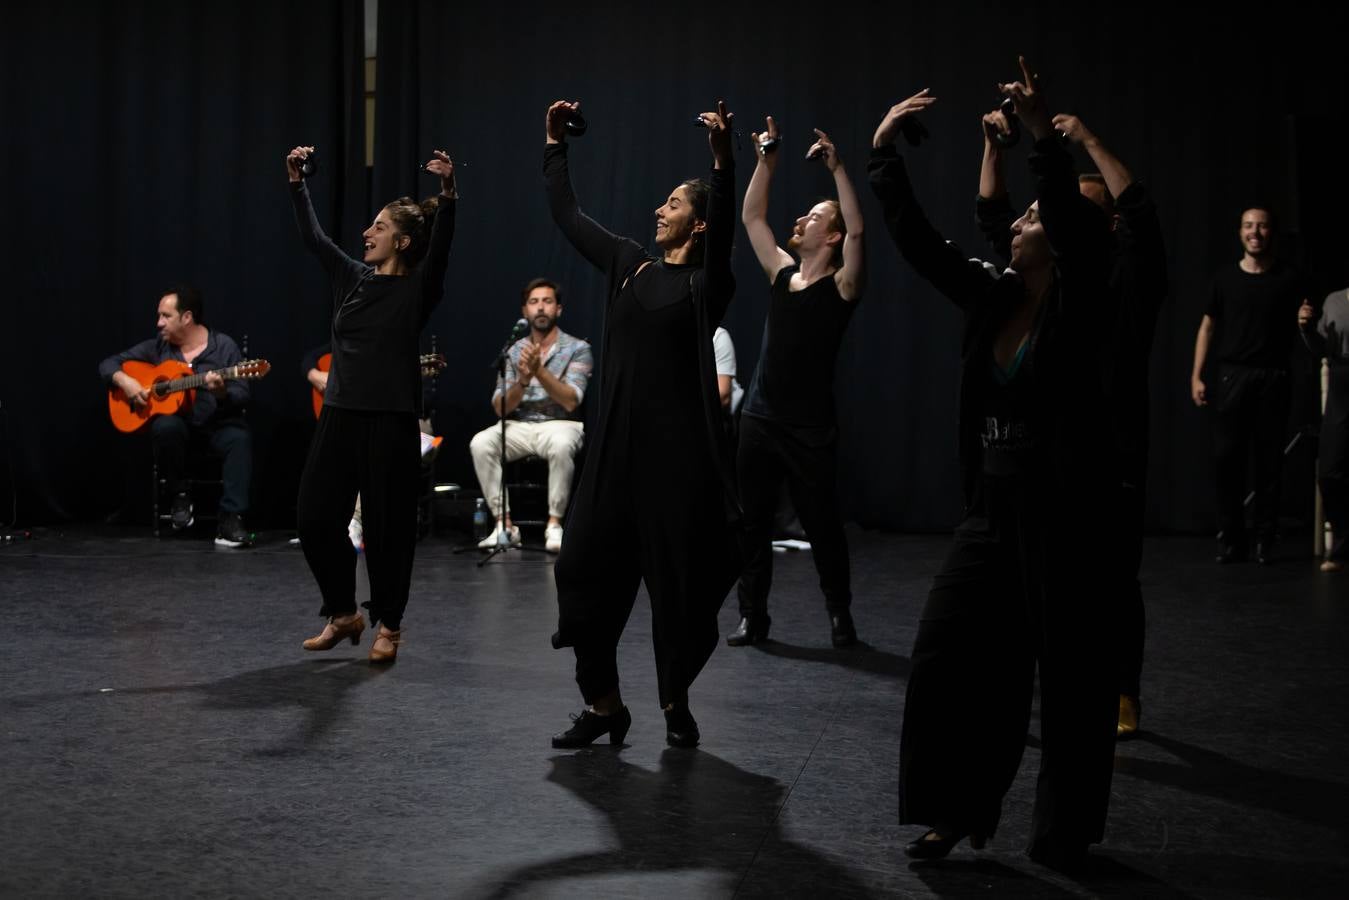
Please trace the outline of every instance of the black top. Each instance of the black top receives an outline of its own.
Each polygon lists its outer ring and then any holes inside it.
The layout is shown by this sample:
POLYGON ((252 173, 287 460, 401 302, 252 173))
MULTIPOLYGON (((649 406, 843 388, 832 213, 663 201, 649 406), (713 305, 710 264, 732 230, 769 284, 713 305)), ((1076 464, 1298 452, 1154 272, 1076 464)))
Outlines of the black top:
POLYGON ((332 362, 323 404, 350 410, 421 413, 422 384, 418 358, 420 332, 443 295, 443 285, 455 224, 455 201, 442 196, 435 216, 426 257, 405 276, 378 275, 373 268, 346 255, 323 233, 312 206, 304 181, 290 184, 297 225, 307 248, 317 256, 329 274, 332 288, 332 362))
MULTIPOLYGON (((1124 480, 1139 485, 1146 474, 1149 427, 1148 365, 1158 316, 1168 290, 1167 265, 1157 210, 1143 183, 1133 181, 1114 202, 1119 221, 1114 231, 1110 283, 1119 317, 1114 325, 1098 336, 1101 363, 1115 438, 1125 468, 1124 480)), ((976 215, 980 229, 1003 261, 1010 259, 1011 224, 1017 217, 1006 194, 999 197, 977 199, 976 215)))
POLYGON ((1293 341, 1298 339, 1297 311, 1307 292, 1300 276, 1293 270, 1281 264, 1264 273, 1247 273, 1237 263, 1221 268, 1213 277, 1211 297, 1206 313, 1214 320, 1216 329, 1209 357, 1216 363, 1285 370, 1289 367, 1293 341))
POLYGON ((983 456, 983 473, 997 477, 1017 477, 1033 472, 1034 453, 1037 448, 1033 419, 1034 405, 1034 387, 1026 354, 1027 342, 1018 351, 1009 371, 1003 371, 992 358, 983 371, 983 376, 976 384, 983 421, 980 437, 983 456))
POLYGON ((714 330, 725 314, 736 287, 730 263, 734 224, 734 168, 711 170, 703 262, 695 265, 673 265, 651 256, 640 243, 609 232, 580 211, 570 182, 566 144, 548 144, 544 152, 545 187, 552 216, 568 240, 592 264, 607 274, 608 287, 597 425, 587 437, 587 466, 581 482, 585 490, 591 460, 605 457, 639 463, 645 471, 658 473, 672 468, 707 467, 712 479, 720 478, 727 517, 739 515, 729 448, 722 427, 712 342, 714 330), (628 455, 635 448, 641 456, 628 455))
POLYGON ((793 264, 782 269, 774 279, 768 315, 764 327, 760 358, 746 398, 743 414, 773 419, 789 425, 832 429, 835 424, 834 381, 837 356, 844 334, 856 304, 841 298, 833 273, 819 278, 803 289, 796 291, 790 290, 791 280, 800 268, 793 264))
MULTIPOLYGON (((1102 412, 1105 394, 1099 358, 1099 338, 1118 316, 1108 284, 1110 259, 1109 225, 1100 209, 1080 195, 1069 154, 1054 138, 1037 142, 1030 158, 1044 231, 1055 252, 1054 282, 1041 305, 1025 351, 1033 376, 1027 402, 1029 423, 1036 436, 1032 480, 1059 509, 1090 507, 1103 515, 1115 496, 1120 464, 1102 412)), ((892 145, 873 150, 868 168, 871 186, 882 205, 887 228, 906 261, 964 312, 959 438, 966 507, 972 508, 983 474, 982 443, 984 403, 979 386, 985 383, 995 340, 1008 316, 1023 302, 1025 287, 1016 273, 993 274, 982 262, 970 259, 932 227, 915 198, 903 160, 892 145)))
MULTIPOLYGON (((226 380, 226 395, 222 399, 204 388, 194 391, 194 399, 187 413, 188 421, 196 426, 243 422, 244 409, 250 398, 250 388, 246 381, 226 380)), ((159 338, 152 338, 107 358, 99 364, 99 374, 110 388, 114 385, 112 377, 126 360, 135 360, 157 365, 167 360, 185 361, 181 349, 159 338)), ((209 329, 206 346, 191 364, 194 372, 201 373, 233 366, 242 360, 241 352, 232 338, 222 333, 209 329)))

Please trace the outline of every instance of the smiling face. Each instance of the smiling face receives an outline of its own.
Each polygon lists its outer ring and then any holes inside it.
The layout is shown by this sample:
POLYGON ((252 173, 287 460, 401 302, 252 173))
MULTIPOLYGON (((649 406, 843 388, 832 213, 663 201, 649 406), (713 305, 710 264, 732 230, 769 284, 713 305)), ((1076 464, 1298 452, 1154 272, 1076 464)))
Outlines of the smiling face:
POLYGON ((805 215, 797 219, 791 236, 788 241, 788 249, 803 256, 809 255, 823 247, 829 247, 832 251, 842 242, 844 235, 838 226, 839 221, 835 204, 829 201, 822 201, 813 206, 805 215))
POLYGON ((381 210, 372 224, 363 232, 364 248, 363 262, 373 266, 378 266, 394 257, 410 244, 410 239, 398 231, 387 208, 381 210))
POLYGON ((1011 225, 1012 234, 1010 267, 1015 271, 1024 272, 1050 264, 1051 259, 1050 248, 1039 217, 1038 200, 1027 209, 1027 211, 1011 225))
POLYGON ((1257 258, 1269 252, 1273 236, 1273 224, 1269 211, 1258 208, 1251 208, 1242 213, 1239 236, 1246 254, 1257 258))
POLYGON ((669 196, 665 203, 655 210, 656 223, 655 242, 662 250, 669 251, 684 246, 705 230, 705 222, 696 215, 693 201, 688 186, 680 184, 669 196))

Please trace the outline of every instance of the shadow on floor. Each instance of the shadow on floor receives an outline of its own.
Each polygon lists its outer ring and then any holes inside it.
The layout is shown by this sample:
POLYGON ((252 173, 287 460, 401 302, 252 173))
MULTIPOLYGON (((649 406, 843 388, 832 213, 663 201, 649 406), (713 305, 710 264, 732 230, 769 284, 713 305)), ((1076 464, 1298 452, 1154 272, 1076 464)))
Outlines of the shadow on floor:
POLYGON ((786 796, 786 787, 774 779, 743 770, 705 752, 669 749, 663 752, 657 772, 623 762, 622 755, 607 748, 594 748, 573 754, 554 756, 548 780, 561 786, 606 817, 617 848, 547 860, 508 872, 476 896, 498 900, 535 891, 568 878, 711 870, 724 872, 737 895, 816 896, 868 898, 874 896, 855 875, 810 847, 792 842, 782 833, 777 819, 786 796), (754 866, 760 850, 772 844, 775 855, 791 859, 790 867, 754 866))

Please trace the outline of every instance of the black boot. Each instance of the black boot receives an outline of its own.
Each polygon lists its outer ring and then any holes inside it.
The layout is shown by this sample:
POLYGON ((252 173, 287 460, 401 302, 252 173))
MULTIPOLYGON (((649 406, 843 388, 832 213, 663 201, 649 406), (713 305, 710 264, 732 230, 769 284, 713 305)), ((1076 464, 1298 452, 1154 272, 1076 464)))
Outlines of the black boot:
POLYGON ((735 630, 727 637, 726 642, 729 646, 745 646, 760 642, 766 639, 771 625, 771 618, 766 613, 743 617, 735 630))
POLYGON ((571 728, 552 737, 552 747, 560 749, 574 749, 590 745, 600 737, 608 733, 611 745, 621 745, 631 725, 631 715, 625 705, 618 712, 608 715, 601 715, 588 708, 583 710, 579 715, 572 715, 573 723, 571 728))
POLYGON ((857 635, 852 618, 848 609, 837 613, 830 613, 832 645, 837 648, 847 647, 857 643, 857 635))
POLYGON ((696 722, 686 706, 678 705, 664 711, 667 727, 667 744, 674 747, 689 748, 696 747, 700 740, 700 733, 696 722))

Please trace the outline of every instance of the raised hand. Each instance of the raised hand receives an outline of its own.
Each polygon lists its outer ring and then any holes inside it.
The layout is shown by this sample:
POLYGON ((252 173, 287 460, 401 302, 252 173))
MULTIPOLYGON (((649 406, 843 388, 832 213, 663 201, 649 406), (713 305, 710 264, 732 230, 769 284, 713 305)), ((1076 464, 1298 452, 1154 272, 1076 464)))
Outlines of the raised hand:
POLYGON ((733 160, 731 140, 734 116, 727 108, 724 100, 718 100, 716 112, 702 112, 698 117, 708 132, 709 146, 713 155, 716 168, 726 168, 733 160))
POLYGON ((1085 145, 1096 137, 1077 116, 1062 113, 1053 117, 1052 123, 1055 129, 1062 134, 1071 142, 1078 145, 1085 145))
POLYGON ((314 146, 297 146, 288 153, 285 160, 289 182, 298 182, 302 180, 301 167, 310 154, 316 150, 314 146))
POLYGON ((1032 73, 1024 56, 1019 56, 1018 60, 1022 72, 1023 80, 999 85, 1000 93, 1013 100, 1018 118, 1026 125, 1036 140, 1044 139, 1052 133, 1053 127, 1048 113, 1038 75, 1032 73))
MULTIPOLYGON (((780 133, 772 117, 767 115, 765 122, 765 131, 761 133, 751 133, 751 140, 756 148, 762 148, 765 143, 780 140, 780 133)), ((765 152, 760 149, 760 155, 764 162, 772 168, 776 163, 775 143, 772 148, 765 152)))
POLYGON ((545 119, 546 139, 547 144, 565 143, 567 133, 566 128, 567 119, 572 112, 580 111, 580 100, 571 101, 559 100, 552 103, 547 110, 545 119))
POLYGON ((908 116, 926 109, 938 100, 930 94, 930 89, 926 88, 916 94, 892 106, 878 126, 874 134, 872 147, 877 149, 893 142, 902 120, 908 116))
POLYGON ((1011 131, 1011 126, 1007 117, 999 107, 982 116, 982 126, 986 142, 997 146, 997 141, 1000 136, 1008 135, 1011 131))
POLYGON ((825 132, 817 128, 813 129, 817 139, 806 154, 806 159, 813 159, 820 158, 831 173, 837 169, 840 164, 835 145, 825 132))
POLYGON ((424 165, 424 170, 441 178, 441 193, 448 197, 456 197, 456 190, 454 168, 453 162, 444 150, 434 150, 433 158, 424 165))

